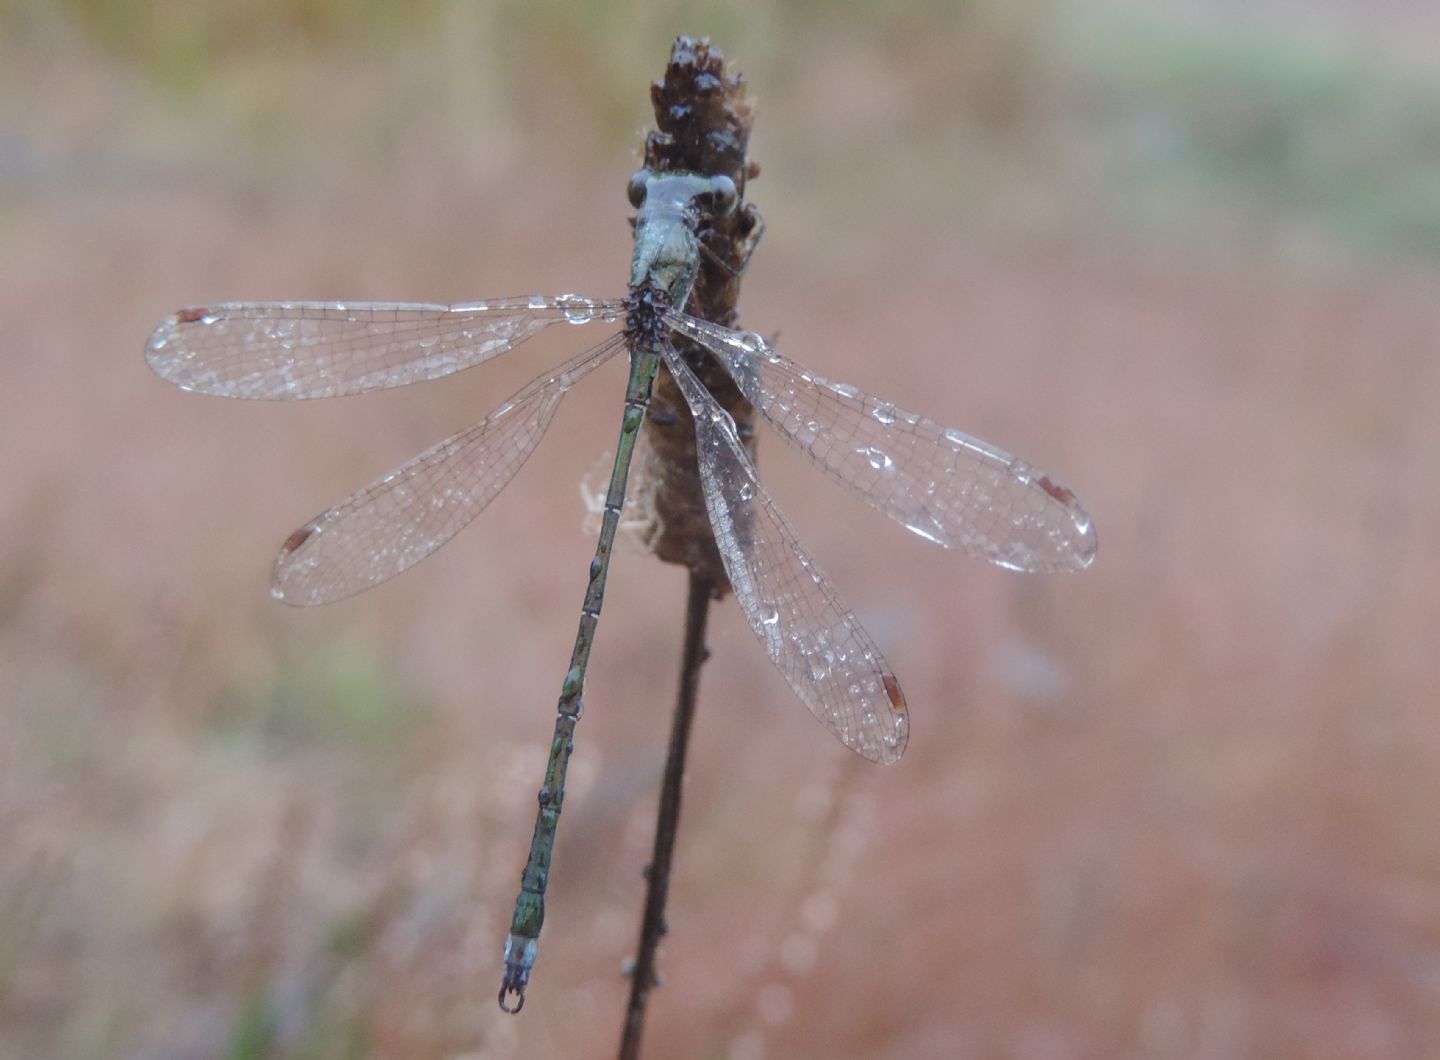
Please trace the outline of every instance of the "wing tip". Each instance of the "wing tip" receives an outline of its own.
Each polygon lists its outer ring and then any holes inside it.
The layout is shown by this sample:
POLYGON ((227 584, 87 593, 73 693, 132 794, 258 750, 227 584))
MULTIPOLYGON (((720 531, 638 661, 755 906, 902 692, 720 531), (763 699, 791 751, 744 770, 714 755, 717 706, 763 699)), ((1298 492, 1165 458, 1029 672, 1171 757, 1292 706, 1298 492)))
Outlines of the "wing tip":
POLYGON ((1074 524, 1077 534, 1069 556, 1070 561, 1066 569, 1075 572, 1086 570, 1094 564, 1098 554, 1098 537, 1093 523, 1085 512, 1077 507, 1074 524))
POLYGON ((893 710, 894 726, 892 735, 883 742, 891 753, 881 760, 885 764, 892 764, 902 757, 908 744, 910 720, 908 703, 896 677, 892 672, 887 672, 882 675, 883 688, 893 710))
MULTIPOLYGON (((890 726, 875 738, 875 729, 870 727, 866 738, 844 742, 864 758, 882 765, 890 765, 900 761, 908 744, 910 726, 908 704, 894 672, 885 670, 880 675, 884 695, 890 706, 889 716, 890 726)), ((877 722, 881 712, 877 712, 877 722)))
POLYGON ((162 379, 184 390, 197 391, 202 390, 188 374, 191 370, 190 352, 183 343, 177 342, 185 325, 197 324, 207 326, 221 319, 222 314, 217 308, 209 306, 197 306, 180 309, 164 318, 152 332, 145 346, 146 361, 153 372, 162 379))
POLYGON ((1093 565, 1098 554, 1098 536, 1093 520, 1077 500, 1072 506, 1072 524, 1076 533, 1075 546, 1072 551, 1073 562, 1072 569, 1078 571, 1087 569, 1093 565))
POLYGON ((145 345, 144 352, 147 363, 154 372, 162 378, 170 382, 171 378, 167 373, 167 369, 174 364, 175 359, 170 348, 171 343, 176 334, 179 322, 179 313, 168 316, 155 327, 145 345))
POLYGON ((306 557, 307 546, 316 544, 321 528, 316 519, 293 531, 282 544, 273 566, 270 593, 273 599, 293 607, 304 607, 327 603, 344 597, 327 591, 323 585, 317 586, 304 576, 313 569, 316 559, 306 557))

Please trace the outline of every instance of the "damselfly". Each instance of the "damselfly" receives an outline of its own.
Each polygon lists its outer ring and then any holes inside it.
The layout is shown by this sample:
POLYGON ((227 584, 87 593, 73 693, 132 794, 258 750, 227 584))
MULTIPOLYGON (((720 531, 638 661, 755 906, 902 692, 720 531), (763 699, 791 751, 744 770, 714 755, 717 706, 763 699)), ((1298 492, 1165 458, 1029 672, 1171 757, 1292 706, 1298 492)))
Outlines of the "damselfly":
POLYGON ((672 374, 693 413, 703 496, 728 579, 752 629, 797 696, 844 744, 874 762, 894 762, 905 749, 909 726, 906 701, 881 652, 801 545, 763 484, 731 420, 672 345, 671 333, 693 341, 715 358, 762 417, 841 486, 927 540, 1017 571, 1075 571, 1091 565, 1097 545, 1091 521, 1068 488, 1008 452, 842 384, 828 381, 781 357, 762 337, 698 319, 684 313, 701 262, 703 221, 735 210, 738 194, 731 178, 639 171, 628 186, 637 214, 629 294, 608 301, 568 295, 446 305, 334 302, 224 303, 182 310, 161 323, 147 344, 147 361, 161 377, 186 390, 232 398, 303 399, 357 394, 446 376, 503 354, 551 324, 624 323, 617 333, 526 385, 477 425, 444 440, 307 523, 284 542, 274 568, 272 594, 288 604, 329 603, 378 584, 422 560, 467 524, 497 495, 535 449, 567 389, 624 348, 631 358, 620 436, 569 669, 563 681, 532 844, 505 949, 501 1006, 518 1012, 536 954, 549 868, 573 736, 635 443, 660 365, 672 374))

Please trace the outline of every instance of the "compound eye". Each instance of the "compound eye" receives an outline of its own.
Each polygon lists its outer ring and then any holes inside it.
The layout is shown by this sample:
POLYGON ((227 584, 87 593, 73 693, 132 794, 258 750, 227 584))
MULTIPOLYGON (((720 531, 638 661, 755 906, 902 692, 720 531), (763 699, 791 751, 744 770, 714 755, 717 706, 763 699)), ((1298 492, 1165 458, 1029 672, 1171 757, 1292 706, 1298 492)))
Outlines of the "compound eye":
POLYGON ((648 170, 642 168, 632 175, 627 184, 627 196, 631 205, 638 209, 643 205, 646 197, 646 192, 650 174, 648 170))
POLYGON ((735 210, 738 196, 736 187, 733 180, 724 174, 710 177, 710 193, 714 215, 721 217, 727 216, 735 210))

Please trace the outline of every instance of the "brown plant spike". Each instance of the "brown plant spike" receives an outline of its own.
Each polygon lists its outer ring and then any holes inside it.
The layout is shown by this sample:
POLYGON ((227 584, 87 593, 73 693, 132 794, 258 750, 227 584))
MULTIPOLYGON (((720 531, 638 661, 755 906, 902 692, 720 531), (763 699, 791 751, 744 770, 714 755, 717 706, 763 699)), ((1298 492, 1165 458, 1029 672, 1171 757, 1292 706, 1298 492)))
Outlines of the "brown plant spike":
MULTIPOLYGON (((724 56, 704 38, 677 37, 663 77, 652 85, 651 94, 658 128, 646 134, 644 165, 653 172, 687 172, 731 177, 740 195, 741 207, 725 218, 716 219, 701 239, 706 250, 688 311, 693 316, 732 328, 736 322, 741 274, 763 226, 758 211, 743 199, 747 182, 758 177, 759 166, 745 158, 753 118, 743 77, 726 71, 724 56)), ((662 365, 656 380, 644 429, 649 451, 646 473, 657 483, 654 504, 659 529, 651 546, 658 559, 688 567, 722 594, 729 585, 703 498, 696 453, 696 436, 689 407, 669 371, 662 365)), ((679 334, 673 334, 674 346, 732 418, 752 459, 755 451, 754 410, 716 360, 679 334)))

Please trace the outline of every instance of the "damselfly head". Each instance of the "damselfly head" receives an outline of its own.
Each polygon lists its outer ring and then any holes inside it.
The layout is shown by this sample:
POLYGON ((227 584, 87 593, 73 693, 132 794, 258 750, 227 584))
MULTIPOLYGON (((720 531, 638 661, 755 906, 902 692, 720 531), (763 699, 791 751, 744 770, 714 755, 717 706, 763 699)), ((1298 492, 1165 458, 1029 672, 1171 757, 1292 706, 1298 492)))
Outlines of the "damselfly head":
POLYGON ((680 206, 687 198, 697 201, 715 217, 725 217, 733 213, 738 204, 739 194, 733 179, 723 174, 706 177, 698 174, 657 174, 646 168, 640 168, 627 181, 627 197, 632 207, 639 209, 646 204, 652 183, 663 182, 666 190, 661 193, 663 199, 672 199, 680 206))

